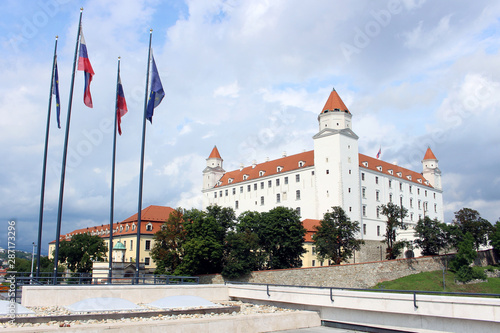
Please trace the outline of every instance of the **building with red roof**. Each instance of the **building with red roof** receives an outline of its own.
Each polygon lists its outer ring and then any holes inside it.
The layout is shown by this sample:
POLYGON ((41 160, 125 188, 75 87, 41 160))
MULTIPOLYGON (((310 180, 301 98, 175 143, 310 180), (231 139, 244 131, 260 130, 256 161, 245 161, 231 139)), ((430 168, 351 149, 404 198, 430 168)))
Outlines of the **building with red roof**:
POLYGON ((216 205, 234 208, 237 214, 247 210, 256 211, 268 211, 277 206, 289 207, 297 210, 305 221, 312 220, 318 221, 334 206, 341 206, 351 219, 360 223, 361 231, 359 237, 367 241, 373 241, 373 247, 379 246, 385 232, 385 216, 380 214, 379 206, 391 202, 408 208, 408 215, 404 220, 410 228, 400 234, 400 238, 413 239, 412 228, 420 218, 427 216, 443 221, 444 219, 441 177, 437 159, 429 146, 422 160, 422 172, 417 172, 358 152, 358 137, 352 129, 352 114, 334 88, 318 116, 319 129, 314 138, 314 149, 312 150, 259 163, 255 162, 248 166, 242 166, 238 169, 226 172, 223 168, 223 160, 216 146, 209 155, 203 174, 203 206, 216 205))
MULTIPOLYGON (((170 207, 152 205, 145 208, 141 211, 140 252, 140 264, 144 263, 146 271, 152 272, 156 267, 154 263, 151 259, 150 251, 153 246, 153 235, 160 230, 162 225, 167 221, 170 214, 174 209, 170 207)), ((138 215, 137 213, 120 222, 113 223, 113 249, 119 249, 119 258, 113 258, 113 261, 118 261, 128 263, 135 262, 136 254, 137 230, 138 215)), ((106 245, 109 250, 110 224, 102 225, 78 229, 61 236, 60 240, 66 240, 70 241, 73 236, 77 234, 89 233, 100 237, 104 239, 106 245)), ((49 258, 53 257, 53 252, 55 248, 55 240, 49 243, 49 258)))

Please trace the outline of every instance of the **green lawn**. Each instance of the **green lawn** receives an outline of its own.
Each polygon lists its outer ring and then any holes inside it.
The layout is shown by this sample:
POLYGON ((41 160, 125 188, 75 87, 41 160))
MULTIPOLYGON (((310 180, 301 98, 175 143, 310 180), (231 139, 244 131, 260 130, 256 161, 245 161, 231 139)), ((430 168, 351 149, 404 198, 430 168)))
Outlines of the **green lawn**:
MULTIPOLYGON (((411 290, 426 291, 443 291, 443 274, 442 269, 438 271, 426 272, 411 275, 391 281, 386 281, 378 284, 371 289, 411 290)), ((458 285, 455 282, 455 277, 454 272, 446 271, 445 278, 446 287, 444 291, 449 292, 485 293, 494 294, 500 294, 500 278, 488 278, 488 282, 478 283, 474 284, 458 285)))

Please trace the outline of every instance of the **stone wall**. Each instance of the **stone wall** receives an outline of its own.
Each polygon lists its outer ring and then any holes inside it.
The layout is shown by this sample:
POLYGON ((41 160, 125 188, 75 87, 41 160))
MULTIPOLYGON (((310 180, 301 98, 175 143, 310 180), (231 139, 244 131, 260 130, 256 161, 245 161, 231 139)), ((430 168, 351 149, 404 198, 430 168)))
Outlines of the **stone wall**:
MULTIPOLYGON (((260 271, 255 271, 246 276, 234 281, 244 282, 270 284, 312 286, 344 287, 345 288, 368 288, 373 286, 380 282, 392 280, 413 274, 428 271, 442 270, 447 261, 451 259, 453 254, 449 255, 421 257, 408 259, 399 259, 388 261, 382 261, 318 267, 276 270, 260 271)), ((498 258, 494 256, 491 250, 478 252, 478 262, 475 264, 489 264, 498 263, 498 258)), ((200 276, 200 283, 205 284, 221 284, 225 282, 220 274, 214 275, 204 275, 200 276)))

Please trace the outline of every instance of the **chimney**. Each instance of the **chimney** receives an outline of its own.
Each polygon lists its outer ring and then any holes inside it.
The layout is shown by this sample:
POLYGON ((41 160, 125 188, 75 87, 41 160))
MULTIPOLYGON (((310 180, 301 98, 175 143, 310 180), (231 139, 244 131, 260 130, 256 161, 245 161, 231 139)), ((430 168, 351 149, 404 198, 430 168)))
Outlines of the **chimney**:
POLYGON ((255 168, 257 163, 258 162, 254 159, 252 162, 252 168, 255 168))
POLYGON ((286 151, 283 151, 282 156, 282 157, 286 157, 287 155, 286 151))
POLYGON ((244 167, 244 164, 242 163, 240 163, 240 171, 242 171, 244 167))

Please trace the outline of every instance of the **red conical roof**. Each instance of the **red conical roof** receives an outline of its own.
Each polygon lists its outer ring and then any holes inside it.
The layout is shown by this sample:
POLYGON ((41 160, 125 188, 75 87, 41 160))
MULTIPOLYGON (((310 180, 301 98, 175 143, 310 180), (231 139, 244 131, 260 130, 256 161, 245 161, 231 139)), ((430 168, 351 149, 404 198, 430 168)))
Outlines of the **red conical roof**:
POLYGON ((340 111, 350 113, 348 109, 334 88, 333 89, 321 113, 329 112, 334 111, 340 111))
POLYGON ((210 154, 208 158, 217 158, 221 159, 221 157, 218 150, 216 146, 214 146, 214 147, 210 154))
POLYGON ((429 146, 426 152, 423 160, 437 160, 437 159, 433 153, 430 147, 429 146))

